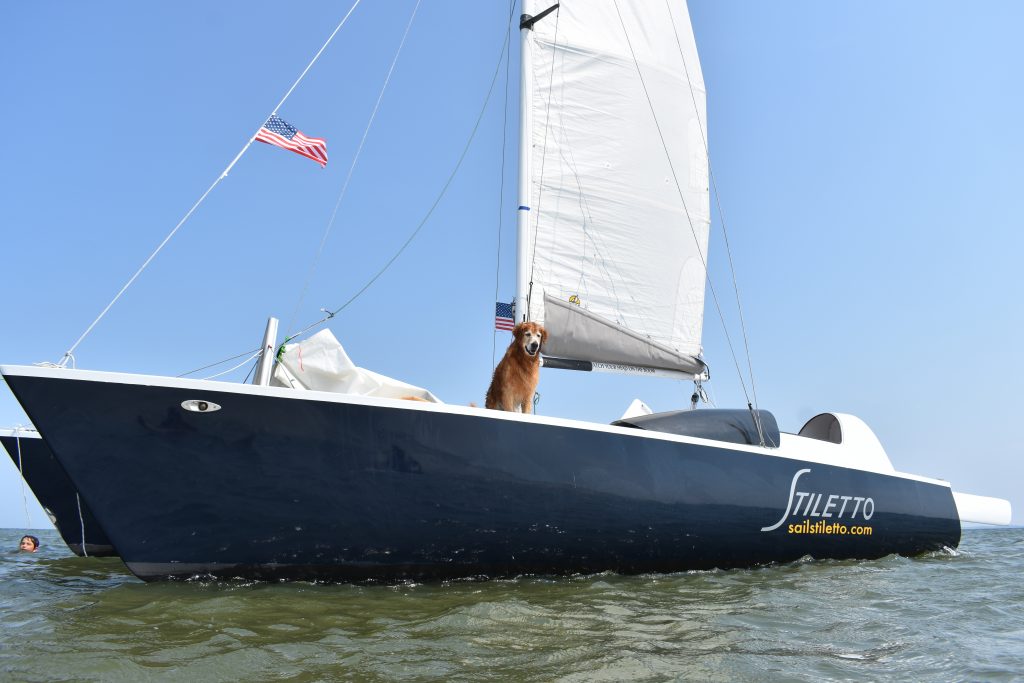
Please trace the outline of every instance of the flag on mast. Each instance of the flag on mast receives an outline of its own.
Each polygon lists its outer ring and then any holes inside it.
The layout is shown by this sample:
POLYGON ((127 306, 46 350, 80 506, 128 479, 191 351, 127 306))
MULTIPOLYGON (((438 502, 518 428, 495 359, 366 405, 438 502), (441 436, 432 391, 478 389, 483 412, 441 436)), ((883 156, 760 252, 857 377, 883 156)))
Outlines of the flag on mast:
POLYGON ((510 303, 496 302, 496 306, 495 329, 511 331, 514 329, 514 313, 513 304, 510 303))
POLYGON ((255 136, 256 140, 292 151, 315 161, 325 168, 328 159, 325 139, 308 137, 274 113, 264 124, 255 136))

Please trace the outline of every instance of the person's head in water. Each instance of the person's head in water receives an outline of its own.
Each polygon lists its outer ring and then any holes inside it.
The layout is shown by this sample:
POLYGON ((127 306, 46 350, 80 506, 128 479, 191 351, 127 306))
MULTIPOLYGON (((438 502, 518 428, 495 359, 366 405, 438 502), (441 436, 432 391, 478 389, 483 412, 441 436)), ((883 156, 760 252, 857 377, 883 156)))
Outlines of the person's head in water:
POLYGON ((40 546, 39 540, 37 537, 30 535, 26 535, 22 537, 19 547, 21 551, 30 552, 36 552, 40 546))

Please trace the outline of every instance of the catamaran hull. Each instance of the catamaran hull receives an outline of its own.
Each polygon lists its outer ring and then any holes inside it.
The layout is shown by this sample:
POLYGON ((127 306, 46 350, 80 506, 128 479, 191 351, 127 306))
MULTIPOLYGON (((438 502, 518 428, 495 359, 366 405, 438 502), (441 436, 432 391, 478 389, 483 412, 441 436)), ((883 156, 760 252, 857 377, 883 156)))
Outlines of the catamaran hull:
POLYGON ((80 556, 111 556, 117 554, 87 505, 82 503, 74 486, 45 443, 35 431, 11 430, 2 430, 0 440, 25 481, 71 551, 80 556))
POLYGON ((912 555, 958 545, 961 527, 949 485, 768 455, 761 449, 624 428, 464 408, 257 387, 97 373, 5 368, 6 380, 133 573, 145 580, 196 576, 380 581, 602 572, 640 573, 751 566, 802 558, 877 558, 892 553, 912 555))

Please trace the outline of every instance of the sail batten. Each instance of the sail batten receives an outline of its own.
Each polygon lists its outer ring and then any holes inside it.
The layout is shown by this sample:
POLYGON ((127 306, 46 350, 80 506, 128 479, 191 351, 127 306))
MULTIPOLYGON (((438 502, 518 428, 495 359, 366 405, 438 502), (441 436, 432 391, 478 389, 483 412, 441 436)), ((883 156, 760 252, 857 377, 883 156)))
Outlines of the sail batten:
MULTIPOLYGON (((521 144, 529 146, 528 225, 529 259, 529 316, 549 329, 548 352, 568 358, 645 365, 699 373, 709 217, 704 85, 685 3, 659 4, 628 0, 571 0, 561 2, 558 12, 536 23, 523 42, 529 53, 529 130, 521 144)), ((526 12, 543 10, 542 3, 527 3, 526 12)))

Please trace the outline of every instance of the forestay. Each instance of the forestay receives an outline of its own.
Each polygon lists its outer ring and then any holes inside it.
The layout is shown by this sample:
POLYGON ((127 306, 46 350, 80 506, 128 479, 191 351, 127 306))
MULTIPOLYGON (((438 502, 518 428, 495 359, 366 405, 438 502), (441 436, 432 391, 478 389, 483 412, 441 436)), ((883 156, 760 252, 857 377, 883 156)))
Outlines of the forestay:
MULTIPOLYGON (((636 365, 698 373, 705 369, 700 359, 709 207, 704 84, 685 2, 660 3, 635 0, 563 0, 558 11, 537 22, 524 41, 524 83, 526 88, 529 154, 528 293, 530 318, 543 323, 549 332, 545 354, 566 358, 636 365)), ((526 0, 526 13, 534 16, 547 9, 550 0, 526 0)))

